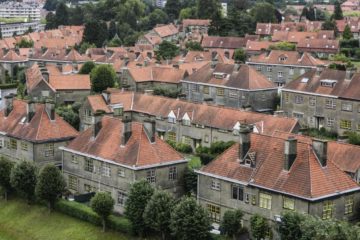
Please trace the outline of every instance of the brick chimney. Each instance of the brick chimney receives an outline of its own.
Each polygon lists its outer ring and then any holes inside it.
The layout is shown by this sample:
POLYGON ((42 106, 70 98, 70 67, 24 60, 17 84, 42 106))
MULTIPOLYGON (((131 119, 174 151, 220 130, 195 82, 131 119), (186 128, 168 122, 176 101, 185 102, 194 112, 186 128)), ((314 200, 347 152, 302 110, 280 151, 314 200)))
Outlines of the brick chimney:
POLYGON ((297 139, 294 137, 290 136, 286 141, 285 139, 284 153, 285 157, 284 158, 284 170, 289 171, 297 156, 297 139))
POLYGON ((35 102, 31 101, 30 100, 27 104, 27 122, 29 123, 32 119, 35 114, 36 110, 35 109, 36 105, 35 102))
POLYGON ((8 94, 10 95, 5 96, 5 117, 9 116, 10 113, 13 109, 13 103, 14 95, 12 94, 8 94))
POLYGON ((317 156, 322 167, 326 167, 327 165, 327 140, 319 139, 313 139, 312 145, 313 147, 313 149, 317 156))
POLYGON ((250 136, 251 133, 253 128, 254 127, 242 124, 241 123, 239 131, 240 139, 239 152, 239 156, 240 162, 244 163, 245 157, 249 150, 251 145, 250 136))
POLYGON ((132 134, 132 123, 131 119, 127 118, 123 118, 122 120, 123 126, 122 130, 121 145, 124 147, 130 138, 132 134))
POLYGON ((149 119, 144 121, 144 128, 151 143, 154 143, 155 142, 156 128, 156 124, 155 120, 154 120, 149 119))
POLYGON ((94 121, 93 122, 93 138, 96 138, 102 127, 102 118, 104 114, 104 111, 99 110, 95 112, 93 116, 94 121))
POLYGON ((55 104, 52 100, 48 99, 47 101, 46 99, 45 108, 45 109, 48 115, 50 120, 53 121, 55 120, 55 104))

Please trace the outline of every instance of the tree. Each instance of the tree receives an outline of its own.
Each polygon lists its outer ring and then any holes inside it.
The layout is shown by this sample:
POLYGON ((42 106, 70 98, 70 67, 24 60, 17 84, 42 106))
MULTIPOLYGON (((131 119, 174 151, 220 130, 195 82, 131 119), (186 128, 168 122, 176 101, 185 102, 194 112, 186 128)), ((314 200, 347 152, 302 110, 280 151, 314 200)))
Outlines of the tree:
POLYGON ((56 25, 57 27, 61 25, 69 25, 69 16, 68 9, 65 3, 64 2, 60 2, 57 6, 55 15, 56 21, 56 25))
POLYGON ((118 47, 122 45, 122 42, 118 35, 116 34, 111 40, 108 44, 109 47, 118 47))
POLYGON ((343 36, 342 34, 343 39, 347 39, 348 40, 353 38, 353 33, 352 35, 351 28, 348 26, 350 25, 346 25, 344 29, 343 36))
POLYGON ((88 61, 86 62, 85 62, 83 66, 81 68, 79 72, 79 74, 90 74, 92 70, 96 67, 95 63, 92 61, 88 61))
POLYGON ((132 224, 134 233, 138 234, 141 236, 146 232, 148 228, 145 222, 144 217, 144 212, 147 204, 154 192, 154 190, 150 183, 145 180, 141 180, 136 182, 132 185, 129 193, 128 198, 125 204, 125 214, 132 224))
POLYGON ((268 236, 270 231, 270 227, 269 224, 265 218, 257 214, 255 214, 250 218, 250 222, 252 235, 254 238, 258 240, 263 239, 267 236, 268 236))
POLYGON ((1 157, 0 160, 0 185, 2 188, 4 192, 4 197, 6 202, 8 198, 8 194, 11 190, 12 189, 10 181, 11 170, 12 170, 14 163, 9 160, 5 158, 1 157))
POLYGON ((72 25, 83 25, 84 21, 84 12, 83 8, 78 5, 74 8, 70 8, 69 11, 70 11, 69 16, 69 24, 72 25))
POLYGON ((224 213, 223 220, 221 221, 220 228, 227 236, 231 237, 235 240, 236 240, 238 235, 242 232, 242 222, 243 212, 239 209, 237 210, 232 210, 234 211, 229 210, 224 213))
POLYGON ((327 19, 327 21, 326 19, 322 25, 321 29, 324 30, 333 30, 335 34, 336 35, 338 31, 335 20, 327 19))
POLYGON ((92 48, 96 48, 96 45, 92 43, 93 44, 91 44, 87 42, 82 42, 80 46, 78 51, 80 52, 78 53, 85 54, 87 50, 87 49, 92 48))
POLYGON ((112 212, 114 208, 114 201, 110 194, 109 193, 101 192, 97 192, 95 196, 91 199, 90 205, 93 211, 97 213, 101 219, 103 228, 102 231, 105 232, 106 228, 106 221, 109 216, 112 212))
POLYGON ((44 167, 41 171, 38 177, 38 179, 36 187, 36 194, 38 198, 43 200, 47 202, 48 206, 49 212, 51 212, 57 199, 60 197, 64 190, 66 185, 65 182, 64 178, 61 173, 58 167, 49 164, 44 167))
POLYGON ((110 40, 114 38, 117 33, 117 29, 116 22, 114 21, 110 21, 108 33, 108 39, 110 39, 110 40))
POLYGON ((149 25, 152 29, 155 25, 160 24, 164 24, 168 22, 168 16, 165 12, 160 9, 155 9, 154 11, 150 13, 149 18, 149 25))
POLYGON ((91 72, 90 76, 92 84, 92 89, 94 92, 98 92, 98 93, 103 91, 114 86, 116 78, 116 74, 115 71, 111 65, 97 65, 91 72))
POLYGON ((170 235, 170 224, 171 212, 173 208, 174 202, 174 198, 167 192, 159 190, 154 193, 149 201, 146 206, 144 213, 144 218, 147 225, 156 232, 160 233, 163 240, 169 239, 170 235))
POLYGON ((170 227, 172 231, 172 235, 177 239, 186 240, 190 240, 195 239, 200 240, 204 240, 209 238, 209 230, 211 229, 210 222, 207 212, 203 207, 197 204, 195 199, 191 197, 185 197, 177 204, 171 214, 171 223, 170 227))
POLYGON ((234 58, 235 62, 241 63, 245 63, 246 59, 246 54, 244 50, 242 49, 236 49, 234 52, 234 58))
POLYGON ((187 166, 184 172, 184 190, 188 195, 193 194, 195 194, 196 196, 197 190, 197 175, 192 168, 188 167, 187 166))
POLYGON ((344 18, 343 15, 343 14, 340 2, 339 1, 335 1, 334 6, 334 8, 333 19, 338 20, 342 20, 344 18))
POLYGON ((280 42, 270 46, 269 48, 270 50, 274 50, 291 51, 295 51, 296 47, 297 46, 293 43, 287 42, 280 42))
POLYGON ((44 5, 44 9, 46 9, 48 11, 53 11, 55 10, 58 3, 58 0, 46 0, 45 4, 44 5))
POLYGON ((35 194, 35 189, 37 181, 37 169, 33 163, 27 161, 23 161, 15 165, 11 172, 10 179, 11 186, 20 194, 24 196, 29 205, 34 198, 35 194))
POLYGON ((28 40, 25 38, 21 38, 20 42, 17 42, 15 45, 16 47, 21 48, 32 48, 34 46, 34 42, 32 40, 28 40))
POLYGON ((198 18, 203 19, 211 19, 214 14, 222 13, 221 12, 221 8, 220 4, 218 0, 198 0, 197 3, 197 14, 198 18))
POLYGON ((188 7, 186 8, 185 8, 180 11, 179 18, 182 22, 183 19, 193 19, 197 18, 196 11, 197 11, 196 7, 188 7))
POLYGON ((46 21, 45 30, 49 30, 57 28, 56 18, 54 14, 51 12, 49 12, 46 16, 46 21))
POLYGON ((305 216, 296 212, 292 212, 288 211, 290 212, 285 212, 282 217, 281 220, 279 227, 279 234, 280 232, 281 239, 286 240, 301 239, 302 235, 301 225, 304 220, 305 220, 305 216))
POLYGON ((168 41, 162 41, 159 46, 159 48, 156 54, 159 61, 162 57, 162 59, 167 60, 171 59, 178 55, 179 51, 179 48, 174 44, 168 41))
POLYGON ((188 41, 187 43, 186 41, 185 47, 190 51, 202 51, 204 50, 199 42, 192 41, 188 41))
POLYGON ((170 21, 172 21, 178 18, 179 17, 179 13, 181 9, 180 2, 179 0, 167 0, 166 3, 165 7, 164 9, 166 13, 169 17, 170 21))
POLYGON ((264 23, 275 22, 276 20, 275 12, 275 8, 272 4, 265 2, 259 2, 255 4, 255 6, 251 9, 251 13, 253 16, 255 21, 257 22, 264 23))
POLYGON ((104 43, 107 39, 107 29, 106 24, 105 22, 101 22, 94 20, 92 20, 85 23, 85 27, 82 41, 85 42, 96 45, 96 47, 102 47, 104 43))

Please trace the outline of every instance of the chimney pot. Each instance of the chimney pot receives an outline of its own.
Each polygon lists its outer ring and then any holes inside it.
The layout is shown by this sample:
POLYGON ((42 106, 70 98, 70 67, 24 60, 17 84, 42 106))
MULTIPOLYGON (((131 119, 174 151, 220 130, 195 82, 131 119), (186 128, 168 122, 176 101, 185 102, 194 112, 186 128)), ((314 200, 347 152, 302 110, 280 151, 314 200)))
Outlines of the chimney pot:
POLYGON ((251 145, 250 139, 250 135, 252 131, 253 127, 254 126, 245 125, 241 124, 240 127, 239 133, 240 137, 239 154, 239 156, 240 162, 244 163, 245 157, 249 150, 251 145))

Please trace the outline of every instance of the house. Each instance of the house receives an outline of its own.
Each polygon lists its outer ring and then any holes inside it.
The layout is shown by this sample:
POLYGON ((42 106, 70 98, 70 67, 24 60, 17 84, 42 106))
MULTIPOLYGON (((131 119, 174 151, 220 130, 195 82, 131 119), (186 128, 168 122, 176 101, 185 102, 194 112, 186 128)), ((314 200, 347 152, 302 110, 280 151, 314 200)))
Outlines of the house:
POLYGON ((122 86, 128 90, 142 92, 151 91, 158 88, 164 88, 170 90, 179 90, 181 85, 180 80, 188 76, 187 70, 184 70, 172 67, 150 66, 146 66, 144 67, 140 67, 128 68, 124 69, 122 74, 121 81, 122 86))
POLYGON ((71 104, 75 102, 81 102, 90 94, 91 88, 91 84, 89 75, 74 73, 77 72, 72 65, 57 66, 53 65, 42 65, 34 64, 33 66, 27 69, 25 73, 27 94, 34 100, 39 101, 50 97, 55 100, 56 104, 71 104))
POLYGON ((75 66, 79 64, 83 64, 88 61, 92 61, 91 60, 88 56, 84 55, 81 54, 74 49, 68 50, 59 48, 61 49, 47 49, 44 53, 42 49, 36 49, 32 55, 31 54, 30 59, 31 63, 37 63, 58 64, 60 65, 65 64, 71 64, 75 66))
POLYGON ((350 71, 343 71, 328 69, 323 70, 321 73, 313 69, 287 84, 282 90, 281 107, 287 116, 292 116, 297 118, 303 127, 318 128, 324 128, 342 135, 347 131, 358 131, 360 128, 360 120, 358 116, 358 112, 360 108, 359 100, 360 100, 359 92, 360 74, 354 74, 350 71))
POLYGON ((28 58, 20 55, 14 50, 11 49, 4 52, 0 51, 3 54, 0 54, 0 75, 3 81, 2 82, 4 83, 6 79, 6 76, 12 77, 16 76, 18 69, 27 67, 28 63, 28 58))
POLYGON ((209 147, 212 143, 219 141, 236 141, 238 138, 238 130, 241 125, 247 123, 254 125, 253 131, 264 134, 271 135, 276 131, 295 133, 300 129, 296 119, 228 108, 211 105, 199 104, 181 100, 131 92, 122 92, 109 90, 101 95, 94 95, 88 96, 79 112, 80 118, 80 129, 83 130, 92 126, 92 118, 97 111, 102 111, 107 115, 121 118, 125 115, 130 115, 134 121, 143 122, 149 118, 156 121, 156 130, 160 138, 176 142, 188 144, 194 149, 199 146, 205 146, 209 147))
POLYGON ((218 105, 236 108, 248 108, 254 111, 261 112, 270 112, 274 110, 274 101, 277 95, 277 88, 275 84, 267 79, 267 77, 263 75, 248 65, 226 64, 219 63, 217 64, 209 63, 181 81, 182 85, 182 92, 186 95, 186 99, 193 102, 206 102, 218 105))
POLYGON ((301 54, 295 51, 289 51, 273 50, 269 53, 264 53, 257 56, 251 56, 246 63, 251 66, 264 75, 270 80, 279 86, 282 86, 289 82, 308 71, 312 69, 318 69, 319 71, 324 68, 327 64, 323 61, 314 57, 310 53, 304 52, 306 53, 301 54))
POLYGON ((211 20, 209 19, 183 19, 182 23, 183 27, 183 31, 186 33, 191 33, 189 34, 196 33, 203 34, 207 34, 210 24, 211 20))
POLYGON ((221 63, 234 64, 234 58, 233 60, 234 50, 232 49, 228 50, 224 49, 212 49, 208 51, 188 51, 182 55, 176 57, 172 60, 175 64, 179 64, 180 65, 184 63, 209 62, 211 61, 221 63))
POLYGON ((5 96, 5 108, 0 111, 0 155, 16 162, 23 161, 29 161, 34 163, 39 166, 42 166, 49 163, 61 166, 61 152, 57 147, 64 146, 78 135, 78 132, 71 126, 55 113, 55 105, 51 101, 44 104, 35 103, 31 101, 27 102, 20 100, 16 100, 13 95, 5 96))
POLYGON ((323 58, 328 57, 334 55, 338 53, 340 49, 338 40, 320 39, 309 39, 305 38, 305 39, 300 40, 297 45, 297 51, 300 52, 308 52, 313 53, 319 57, 319 58, 323 58))
MULTIPOLYGON (((272 23, 257 23, 256 29, 255 32, 256 34, 261 36, 262 37, 268 37, 273 35, 278 31, 284 31, 293 32, 291 31, 299 32, 303 31, 308 32, 315 32, 320 31, 322 26, 323 22, 319 21, 310 21, 306 20, 305 22, 292 22, 272 23)), ((301 5, 301 11, 303 7, 301 5)))
POLYGON ((305 142, 292 136, 283 137, 279 136, 270 136, 251 133, 251 126, 243 126, 240 130, 239 141, 214 160, 197 171, 198 177, 198 186, 197 198, 199 203, 207 209, 213 222, 221 222, 224 213, 228 210, 239 209, 245 214, 242 219, 244 226, 249 227, 251 215, 258 214, 267 219, 273 228, 277 227, 282 215, 286 211, 294 211, 319 217, 323 219, 331 219, 352 220, 356 219, 356 207, 360 200, 360 186, 336 165, 336 160, 330 158, 330 148, 325 140, 313 139, 311 143, 305 142))
POLYGON ((250 41, 247 41, 245 49, 246 53, 248 56, 257 55, 262 53, 268 51, 268 49, 272 46, 276 44, 276 43, 269 41, 254 41, 248 40, 250 41))
POLYGON ((155 46, 159 45, 162 41, 168 41, 172 42, 173 41, 177 41, 179 37, 179 31, 177 27, 173 24, 170 24, 166 25, 160 25, 155 27, 150 31, 138 40, 137 44, 142 44, 155 46))
POLYGON ((141 179, 145 179, 155 187, 165 190, 177 197, 183 195, 183 175, 187 165, 187 160, 169 145, 158 137, 155 132, 156 126, 154 121, 142 123, 133 122, 128 118, 121 119, 107 116, 102 116, 100 112, 94 115, 93 126, 84 131, 67 146, 61 148, 63 156, 63 173, 67 181, 68 189, 75 194, 81 194, 90 192, 101 191, 109 192, 115 201, 115 211, 123 213, 124 209, 124 205, 132 183, 141 179))
POLYGON ((271 40, 275 42, 288 42, 297 44, 300 41, 304 39, 335 39, 334 31, 326 30, 321 30, 317 32, 307 32, 287 31, 276 31, 272 36, 271 40))
POLYGON ((359 40, 360 36, 360 19, 359 17, 357 18, 345 18, 342 20, 336 20, 336 24, 339 34, 341 34, 342 35, 347 24, 349 26, 354 38, 359 40))
POLYGON ((220 49, 233 50, 241 48, 245 48, 247 41, 252 40, 258 40, 259 37, 255 35, 247 35, 244 37, 229 37, 209 36, 204 36, 202 40, 201 45, 205 50, 216 49, 220 49))

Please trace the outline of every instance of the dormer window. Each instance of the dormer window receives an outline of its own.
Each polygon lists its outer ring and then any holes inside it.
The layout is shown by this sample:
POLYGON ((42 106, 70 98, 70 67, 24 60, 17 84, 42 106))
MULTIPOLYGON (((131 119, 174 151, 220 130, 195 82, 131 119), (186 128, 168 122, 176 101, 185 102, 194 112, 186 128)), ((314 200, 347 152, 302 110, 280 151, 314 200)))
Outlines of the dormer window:
POLYGON ((287 57, 285 56, 280 56, 279 59, 279 61, 286 61, 287 59, 287 57))
POLYGON ((214 72, 213 75, 216 79, 223 79, 227 77, 227 74, 226 73, 218 72, 214 72))
POLYGON ((338 80, 323 79, 325 80, 321 80, 320 82, 321 86, 326 87, 330 87, 332 88, 336 85, 337 81, 338 80))
POLYGON ((168 122, 171 123, 176 123, 176 117, 173 111, 171 111, 168 116, 168 122))
POLYGON ((123 112, 124 110, 122 105, 115 105, 117 106, 113 106, 114 117, 115 116, 122 116, 123 114, 123 112))
POLYGON ((189 115, 186 113, 185 113, 182 119, 182 121, 183 125, 187 126, 191 126, 191 121, 189 115))

